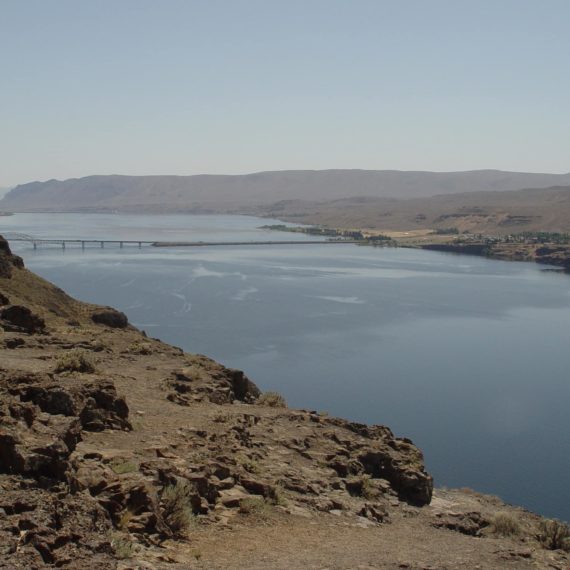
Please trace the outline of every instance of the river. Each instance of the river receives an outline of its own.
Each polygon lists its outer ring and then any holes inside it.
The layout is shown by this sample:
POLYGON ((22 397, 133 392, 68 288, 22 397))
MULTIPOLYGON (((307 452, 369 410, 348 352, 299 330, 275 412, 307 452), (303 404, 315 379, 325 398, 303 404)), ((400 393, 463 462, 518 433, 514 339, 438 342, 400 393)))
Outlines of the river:
MULTIPOLYGON (((424 451, 427 467, 438 485, 468 487, 493 494, 546 515, 570 520, 570 412, 570 277, 545 270, 544 266, 417 250, 336 245, 163 248, 41 248, 14 242, 13 249, 23 257, 28 267, 82 300, 114 306, 126 312, 131 322, 151 335, 190 351, 206 354, 229 366, 241 368, 263 389, 282 392, 291 406, 323 410, 358 421, 389 425, 397 435, 409 437, 424 451)), ((74 214, 20 214, 0 219, 0 232, 23 232, 37 237, 223 241, 308 239, 303 235, 257 229, 276 221, 236 216, 166 216, 74 214)))

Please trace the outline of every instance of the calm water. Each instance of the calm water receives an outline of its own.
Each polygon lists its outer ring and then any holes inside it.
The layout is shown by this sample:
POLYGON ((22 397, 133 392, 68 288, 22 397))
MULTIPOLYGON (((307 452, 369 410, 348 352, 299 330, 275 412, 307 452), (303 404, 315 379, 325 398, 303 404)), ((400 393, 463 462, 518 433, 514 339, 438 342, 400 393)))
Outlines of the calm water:
MULTIPOLYGON (((170 249, 47 249, 33 251, 28 245, 15 246, 30 268, 83 300, 116 306, 147 333, 192 351, 210 355, 229 366, 241 368, 264 389, 281 391, 292 406, 318 409, 355 420, 389 425, 398 435, 410 437, 424 450, 427 466, 439 485, 473 487, 545 514, 570 520, 570 413, 570 278, 531 264, 492 261, 481 258, 399 249, 377 249, 345 245, 170 249)), ((21 215, 0 219, 0 232, 17 231, 48 237, 214 240, 305 239, 303 235, 271 233, 256 229, 269 221, 245 217, 201 216, 21 215)))

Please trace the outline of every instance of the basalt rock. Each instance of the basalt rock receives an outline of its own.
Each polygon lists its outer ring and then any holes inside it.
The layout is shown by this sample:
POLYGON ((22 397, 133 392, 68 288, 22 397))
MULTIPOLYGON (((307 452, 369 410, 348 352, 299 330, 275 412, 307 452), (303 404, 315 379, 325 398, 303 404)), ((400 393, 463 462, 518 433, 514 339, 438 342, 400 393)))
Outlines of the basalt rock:
POLYGON ((45 321, 40 317, 34 314, 28 307, 17 305, 12 305, 0 308, 0 324, 6 331, 13 332, 20 332, 29 334, 42 333, 45 331, 45 321))
POLYGON ((50 492, 44 489, 33 489, 14 485, 0 493, 0 510, 5 514, 0 520, 0 570, 27 570, 46 567, 85 568, 100 570, 109 570, 117 568, 109 535, 112 526, 108 515, 98 502, 85 494, 73 495, 50 492))
POLYGON ((240 370, 229 369, 217 364, 216 369, 204 375, 200 368, 193 366, 173 372, 170 378, 165 379, 164 385, 168 392, 167 399, 182 405, 187 405, 192 402, 207 400, 218 405, 230 404, 237 400, 246 403, 253 403, 259 396, 261 392, 253 382, 240 370))
POLYGON ((83 385, 73 385, 73 379, 66 379, 67 384, 57 383, 48 375, 29 375, 15 378, 4 372, 0 377, 0 394, 2 398, 0 409, 0 472, 62 480, 66 480, 70 469, 69 458, 81 438, 81 430, 100 431, 107 428, 120 429, 132 429, 128 420, 129 410, 124 398, 118 396, 113 383, 108 381, 98 381, 83 385))
POLYGON ((107 326, 111 328, 116 328, 123 329, 127 327, 129 323, 126 314, 109 307, 95 310, 91 317, 93 322, 107 326))
POLYGON ((13 255, 7 241, 0 235, 0 278, 11 278, 13 267, 23 268, 23 260, 18 256, 13 255))

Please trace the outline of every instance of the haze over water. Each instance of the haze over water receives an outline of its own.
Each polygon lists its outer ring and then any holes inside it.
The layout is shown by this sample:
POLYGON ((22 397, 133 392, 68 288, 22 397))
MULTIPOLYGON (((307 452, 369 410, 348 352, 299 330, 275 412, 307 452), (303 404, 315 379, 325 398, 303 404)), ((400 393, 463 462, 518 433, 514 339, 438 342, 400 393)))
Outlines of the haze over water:
MULTIPOLYGON (((426 464, 437 485, 464 486, 491 493, 544 514, 570 520, 570 491, 566 483, 570 467, 570 382, 570 278, 534 264, 506 262, 415 250, 334 245, 174 248, 37 249, 14 243, 12 248, 24 258, 28 267, 82 300, 114 306, 126 312, 131 322, 154 336, 188 350, 209 355, 227 365, 243 369, 264 390, 279 390, 293 407, 314 408, 359 421, 389 425, 397 435, 409 437, 424 451, 426 464)), ((22 214, 0 219, 0 234, 15 231, 46 237, 212 241, 308 239, 300 234, 268 232, 256 228, 274 222, 250 217, 212 216, 124 216, 118 215, 22 214)))

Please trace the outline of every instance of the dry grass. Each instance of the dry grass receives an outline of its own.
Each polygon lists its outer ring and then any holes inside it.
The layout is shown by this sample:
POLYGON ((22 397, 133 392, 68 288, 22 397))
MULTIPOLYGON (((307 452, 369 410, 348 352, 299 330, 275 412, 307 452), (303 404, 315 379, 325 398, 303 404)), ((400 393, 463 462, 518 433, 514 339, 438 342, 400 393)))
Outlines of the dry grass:
POLYGON ((263 518, 267 517, 270 509, 270 506, 264 498, 260 497, 249 497, 251 498, 246 498, 241 501, 238 511, 240 514, 252 516, 253 515, 263 518))
POLYGON ((136 514, 130 509, 126 508, 121 515, 117 523, 117 528, 123 531, 128 531, 128 525, 131 520, 136 514))
POLYGON ((213 416, 212 421, 216 423, 227 423, 231 421, 232 417, 229 413, 219 412, 218 412, 213 416))
POLYGON ((111 540, 111 544, 113 548, 114 552, 116 558, 120 560, 130 559, 133 555, 133 544, 129 541, 122 537, 117 533, 112 536, 111 540))
POLYGON ((287 404, 285 398, 277 392, 270 391, 264 393, 257 399, 256 403, 260 405, 277 408, 287 408, 287 404))
POLYGON ((570 553, 570 526, 563 522, 553 519, 546 519, 540 522, 537 538, 544 548, 551 550, 564 550, 570 553))
POLYGON ((138 467, 135 463, 118 461, 109 465, 115 474, 122 474, 131 473, 137 471, 138 467))
POLYGON ((132 354, 143 355, 147 355, 152 354, 152 346, 150 343, 146 342, 135 341, 130 345, 128 349, 128 353, 132 354))
POLYGON ((162 514, 165 522, 174 533, 178 535, 182 535, 194 525, 196 520, 192 509, 191 498, 194 493, 192 485, 186 481, 180 481, 174 485, 166 486, 163 490, 161 496, 162 514))
POLYGON ((521 534, 522 530, 520 523, 514 516, 508 513, 498 513, 491 519, 490 529, 493 534, 506 537, 513 536, 518 536, 521 534))
POLYGON ((252 474, 259 474, 261 471, 261 467, 258 461, 243 454, 238 454, 236 457, 236 461, 239 465, 243 467, 244 470, 252 474))
POLYGON ((61 354, 56 359, 56 363, 54 369, 54 373, 70 372, 93 373, 96 371, 95 362, 91 354, 81 349, 75 348, 61 354))
POLYGON ((285 498, 285 493, 284 489, 281 485, 277 485, 270 499, 271 504, 278 506, 286 506, 288 503, 286 496, 285 498))

